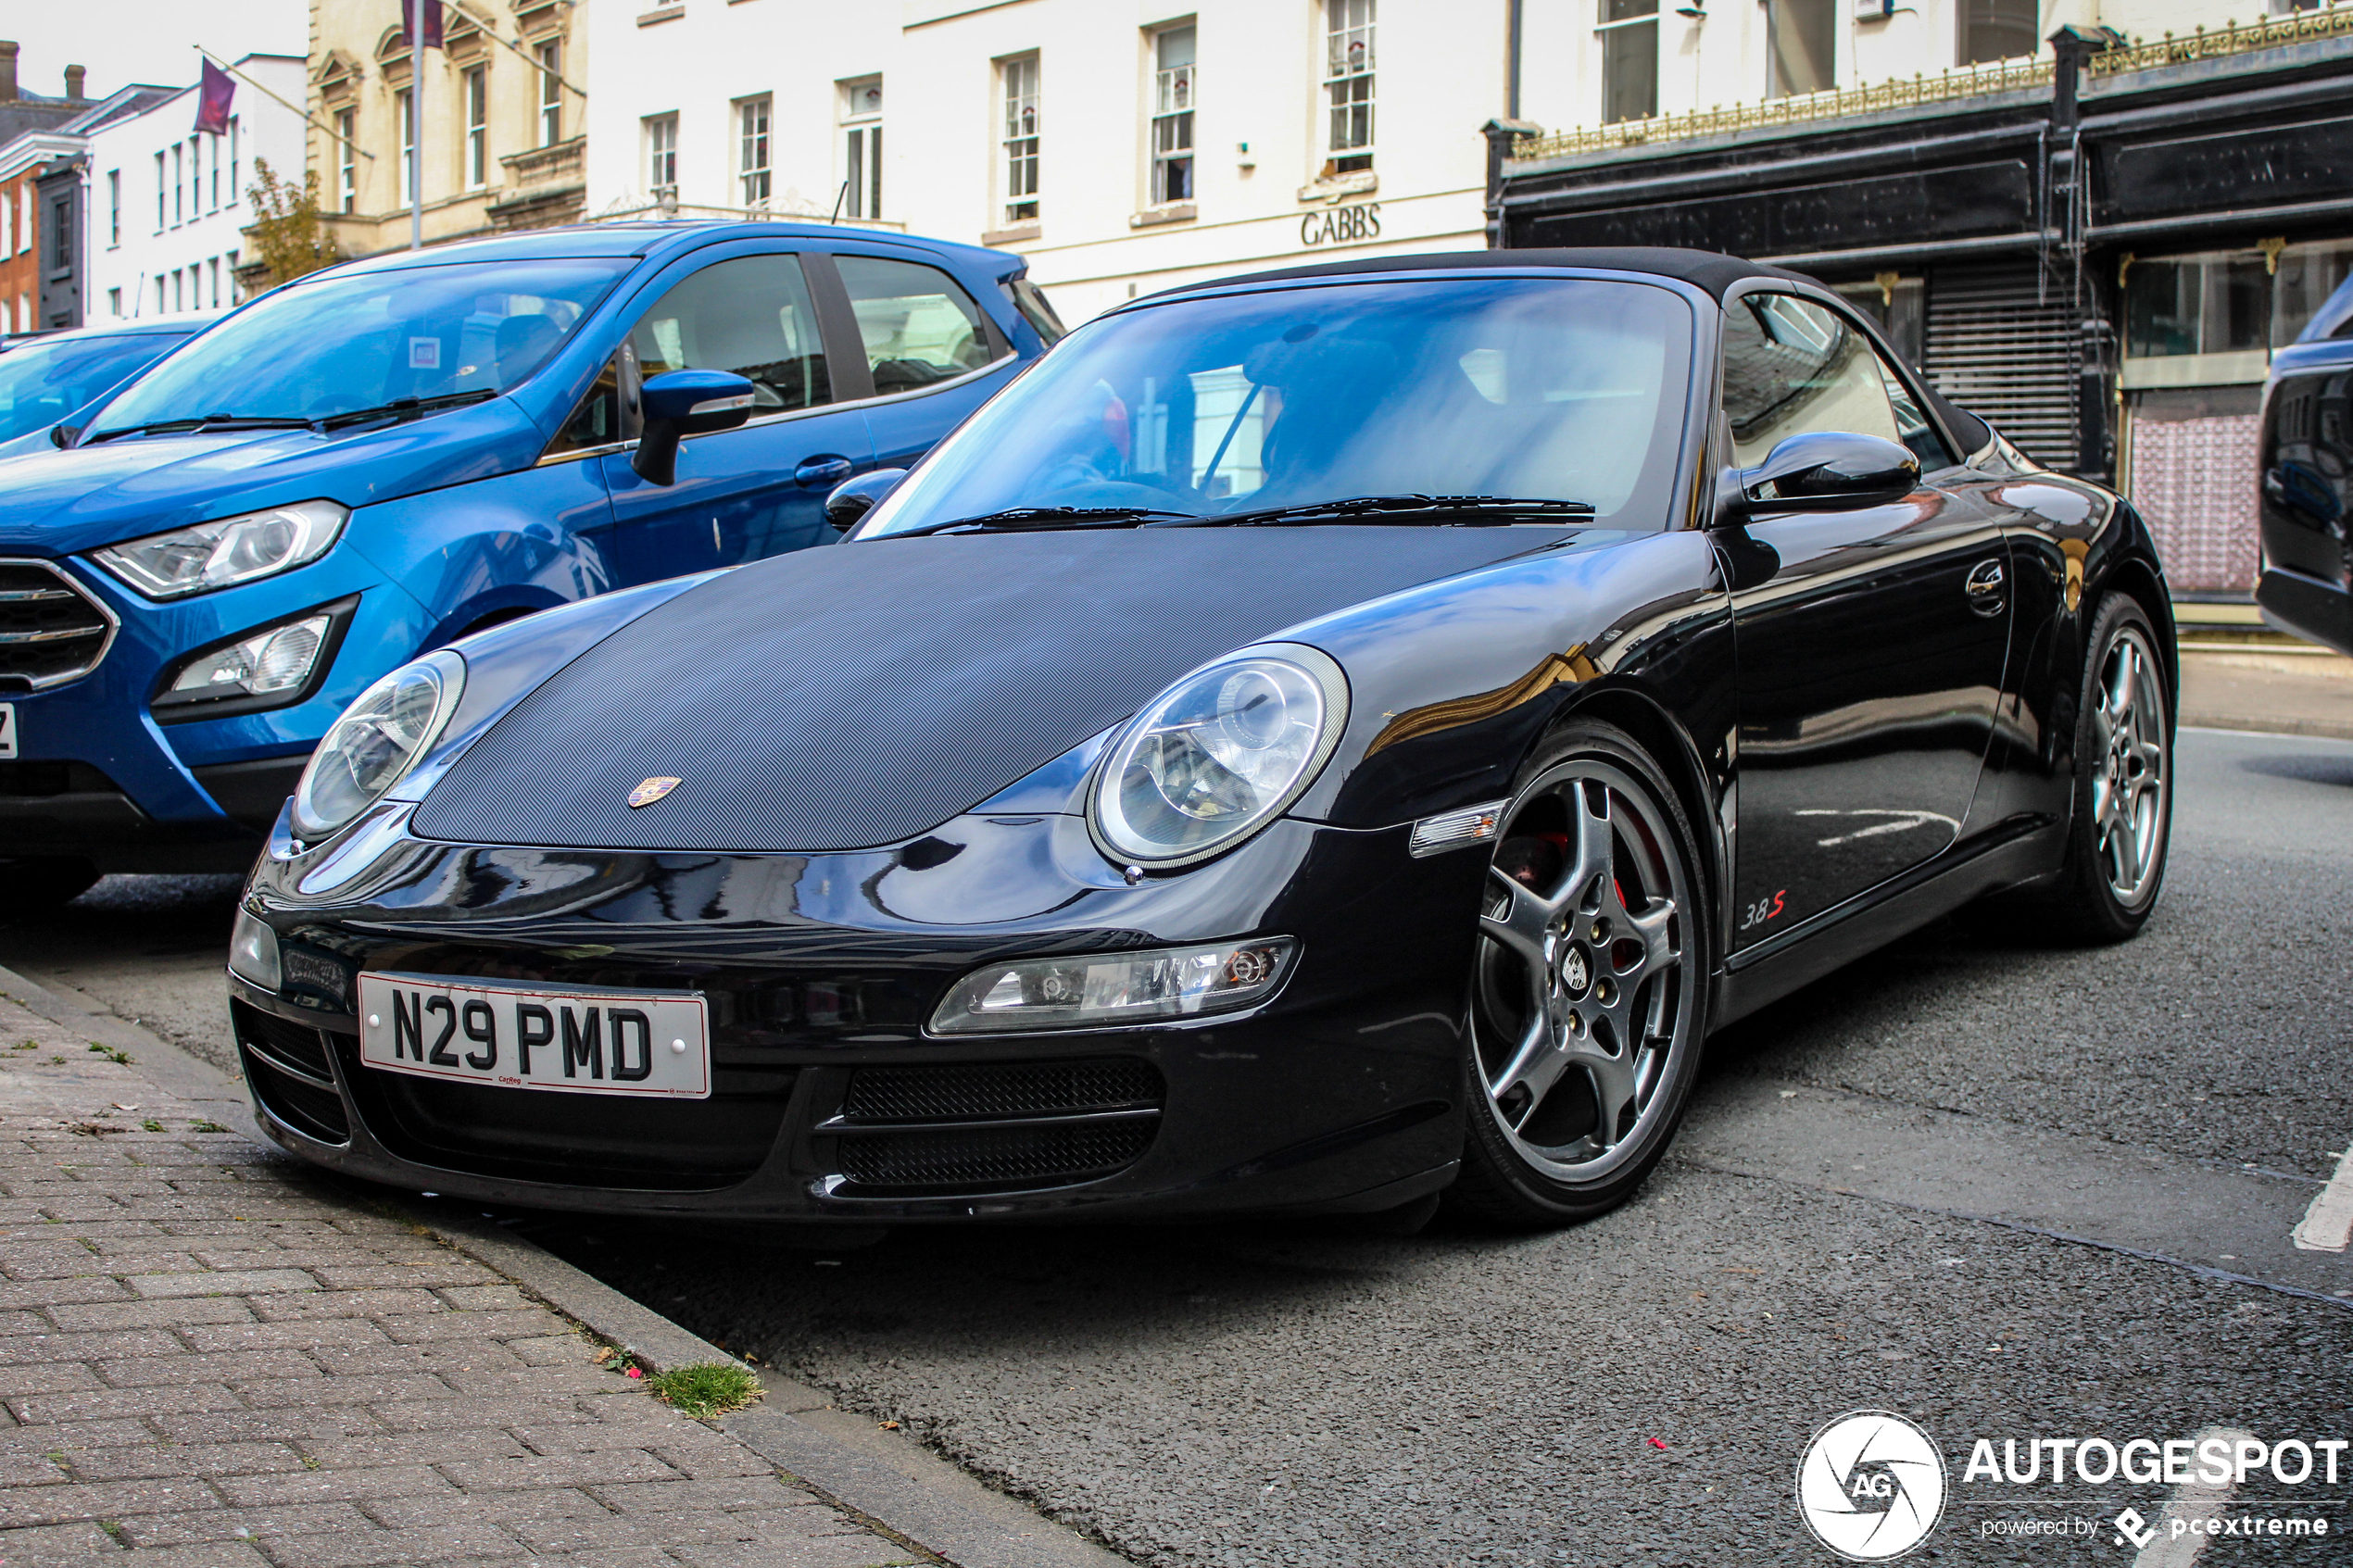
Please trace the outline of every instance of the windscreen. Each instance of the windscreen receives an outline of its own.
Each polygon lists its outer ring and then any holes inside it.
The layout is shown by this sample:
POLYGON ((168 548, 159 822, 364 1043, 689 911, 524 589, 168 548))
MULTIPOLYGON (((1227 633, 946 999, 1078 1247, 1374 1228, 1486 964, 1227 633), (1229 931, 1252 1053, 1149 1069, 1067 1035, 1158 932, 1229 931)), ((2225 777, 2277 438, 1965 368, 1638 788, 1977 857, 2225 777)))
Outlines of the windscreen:
POLYGON ((32 343, 0 356, 0 443, 59 422, 186 341, 182 332, 140 332, 32 343))
POLYGON ((1080 329, 942 445, 860 531, 865 538, 1021 508, 1135 508, 1205 516, 1377 495, 1488 496, 1589 504, 1599 526, 1655 530, 1666 525, 1688 393, 1692 313, 1677 294, 1642 283, 1561 279, 1391 280, 1181 300, 1107 317, 1080 329))
POLYGON ((382 408, 396 401, 506 391, 522 383, 550 357, 633 262, 627 258, 470 262, 363 272, 294 284, 233 315, 118 397, 93 421, 92 437, 160 422, 207 419, 321 420, 382 408))

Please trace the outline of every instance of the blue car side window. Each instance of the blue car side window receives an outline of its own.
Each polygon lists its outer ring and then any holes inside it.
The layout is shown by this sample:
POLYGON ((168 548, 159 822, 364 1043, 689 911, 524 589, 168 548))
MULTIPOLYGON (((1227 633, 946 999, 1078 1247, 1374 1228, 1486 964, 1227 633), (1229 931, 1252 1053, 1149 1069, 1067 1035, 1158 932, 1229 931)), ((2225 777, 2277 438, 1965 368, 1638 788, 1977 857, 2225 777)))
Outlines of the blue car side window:
POLYGON ((630 334, 642 375, 650 377, 679 369, 720 370, 741 375, 753 382, 756 413, 815 408, 832 400, 823 342, 799 257, 767 254, 727 260, 698 271, 673 286, 639 320, 630 334))

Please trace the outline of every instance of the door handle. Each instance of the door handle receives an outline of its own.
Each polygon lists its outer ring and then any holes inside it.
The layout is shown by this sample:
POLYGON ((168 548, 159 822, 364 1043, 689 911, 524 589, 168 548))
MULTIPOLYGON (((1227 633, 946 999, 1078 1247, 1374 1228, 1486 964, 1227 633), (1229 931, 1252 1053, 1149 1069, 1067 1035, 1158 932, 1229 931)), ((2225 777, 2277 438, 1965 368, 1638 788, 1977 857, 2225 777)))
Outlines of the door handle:
POLYGON ((1965 594, 1970 608, 1975 613, 1989 617, 2000 613, 2005 607, 2005 570, 2000 560, 1986 560, 1971 570, 1965 581, 1965 594))
POLYGON ((833 486, 849 478, 855 466, 847 457, 825 455, 806 458, 796 469, 794 478, 801 487, 833 486))

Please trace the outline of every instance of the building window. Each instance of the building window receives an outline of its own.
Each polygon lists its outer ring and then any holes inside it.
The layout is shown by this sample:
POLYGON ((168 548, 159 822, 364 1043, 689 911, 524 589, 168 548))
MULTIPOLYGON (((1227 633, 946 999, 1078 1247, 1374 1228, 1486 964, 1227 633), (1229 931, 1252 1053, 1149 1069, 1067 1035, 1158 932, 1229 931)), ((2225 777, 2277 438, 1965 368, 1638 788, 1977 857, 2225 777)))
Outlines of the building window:
POLYGON ((872 220, 882 217, 882 81, 876 77, 839 83, 844 154, 840 209, 847 217, 872 220))
POLYGON ((107 291, 110 314, 119 320, 123 314, 122 290, 118 286, 107 291))
POLYGON ((554 146, 562 140, 561 86, 562 47, 560 41, 551 41, 536 46, 535 56, 539 68, 539 146, 554 146))
POLYGON ((487 184, 487 97, 486 67, 476 66, 463 72, 461 86, 465 116, 463 157, 465 161, 466 182, 469 189, 481 189, 487 184))
POLYGON ((416 132, 413 92, 404 89, 396 93, 400 135, 401 200, 403 205, 422 193, 417 182, 416 132))
POLYGON ((170 286, 171 310, 175 313, 185 309, 185 301, 183 289, 184 276, 182 270, 175 269, 170 275, 170 286))
POLYGON ((1957 54, 1959 64, 1968 65, 2033 56, 2039 50, 2039 0, 1963 0, 1957 10, 1959 32, 1957 54))
POLYGON ((1375 0, 1327 0, 1327 50, 1324 85, 1328 112, 1327 175, 1371 169, 1373 164, 1375 91, 1375 0))
POLYGON ((216 134, 208 138, 208 159, 209 182, 208 211, 218 212, 221 206, 221 138, 216 134))
POLYGON ((156 308, 159 316, 167 310, 166 280, 162 274, 157 274, 155 279, 156 301, 156 308))
POLYGON ((1836 86, 1835 55, 1838 10, 1837 0, 1767 0, 1768 96, 1793 95, 1830 90, 1836 86))
POLYGON ((644 122, 648 164, 648 191, 656 197, 676 194, 677 180, 678 116, 673 114, 648 118, 644 122))
POLYGON ((187 217, 191 222, 199 218, 205 210, 204 200, 203 144, 201 136, 191 135, 187 144, 187 165, 188 185, 187 217))
POLYGON ((171 224, 177 227, 184 219, 184 147, 175 141, 170 149, 171 175, 171 224))
POLYGON ((1151 200, 1154 206, 1195 200, 1193 121, 1196 97, 1197 28, 1190 24, 1163 30, 1153 36, 1155 69, 1150 145, 1151 149, 1151 200))
POLYGON ((334 123, 337 144, 337 210, 343 213, 355 213, 357 209, 358 153, 356 147, 356 110, 343 110, 336 114, 334 123))
POLYGON ((1603 81, 1602 119, 1606 124, 1653 118, 1658 111, 1658 0, 1598 0, 1598 30, 1602 42, 1603 81))
POLYGON ((230 156, 230 189, 228 194, 228 205, 234 206, 237 200, 239 171, 239 119, 233 116, 230 121, 228 133, 230 156))
POLYGON ((738 102, 738 176, 741 205, 747 207, 764 207, 772 194, 771 98, 763 96, 738 102))
POLYGON ((211 307, 218 308, 221 304, 221 259, 216 257, 208 263, 209 278, 209 298, 211 307))
POLYGON ((231 248, 224 256, 224 270, 228 275, 228 295, 230 305, 233 306, 240 302, 240 293, 235 275, 238 259, 238 252, 231 248))
POLYGON ((119 169, 109 171, 107 177, 107 193, 109 218, 109 248, 119 247, 121 242, 121 177, 119 169))
POLYGON ((1040 61, 1033 55, 1000 62, 1003 109, 1001 146, 1004 186, 1002 214, 1005 226, 1012 227, 1039 222, 1039 109, 1040 61))
POLYGON ((59 199, 53 205, 51 224, 52 241, 51 267, 63 271, 73 264, 72 207, 70 197, 59 199))
POLYGON ((157 204, 156 232, 161 233, 166 227, 167 208, 166 153, 159 151, 155 155, 157 204))

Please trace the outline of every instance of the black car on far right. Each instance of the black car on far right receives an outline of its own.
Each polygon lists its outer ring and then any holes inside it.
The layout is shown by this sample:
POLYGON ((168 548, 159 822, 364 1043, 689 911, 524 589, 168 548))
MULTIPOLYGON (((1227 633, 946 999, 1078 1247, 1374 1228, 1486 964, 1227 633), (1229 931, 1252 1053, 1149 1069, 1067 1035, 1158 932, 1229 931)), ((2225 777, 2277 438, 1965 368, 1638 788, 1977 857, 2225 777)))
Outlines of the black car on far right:
POLYGON ((2353 496, 2353 280, 2348 280, 2322 305, 2296 344, 2275 356, 2265 394, 2259 460, 2262 571, 2255 595, 2268 620, 2287 631, 2353 655, 2353 546, 2347 541, 2347 512, 2353 496))

